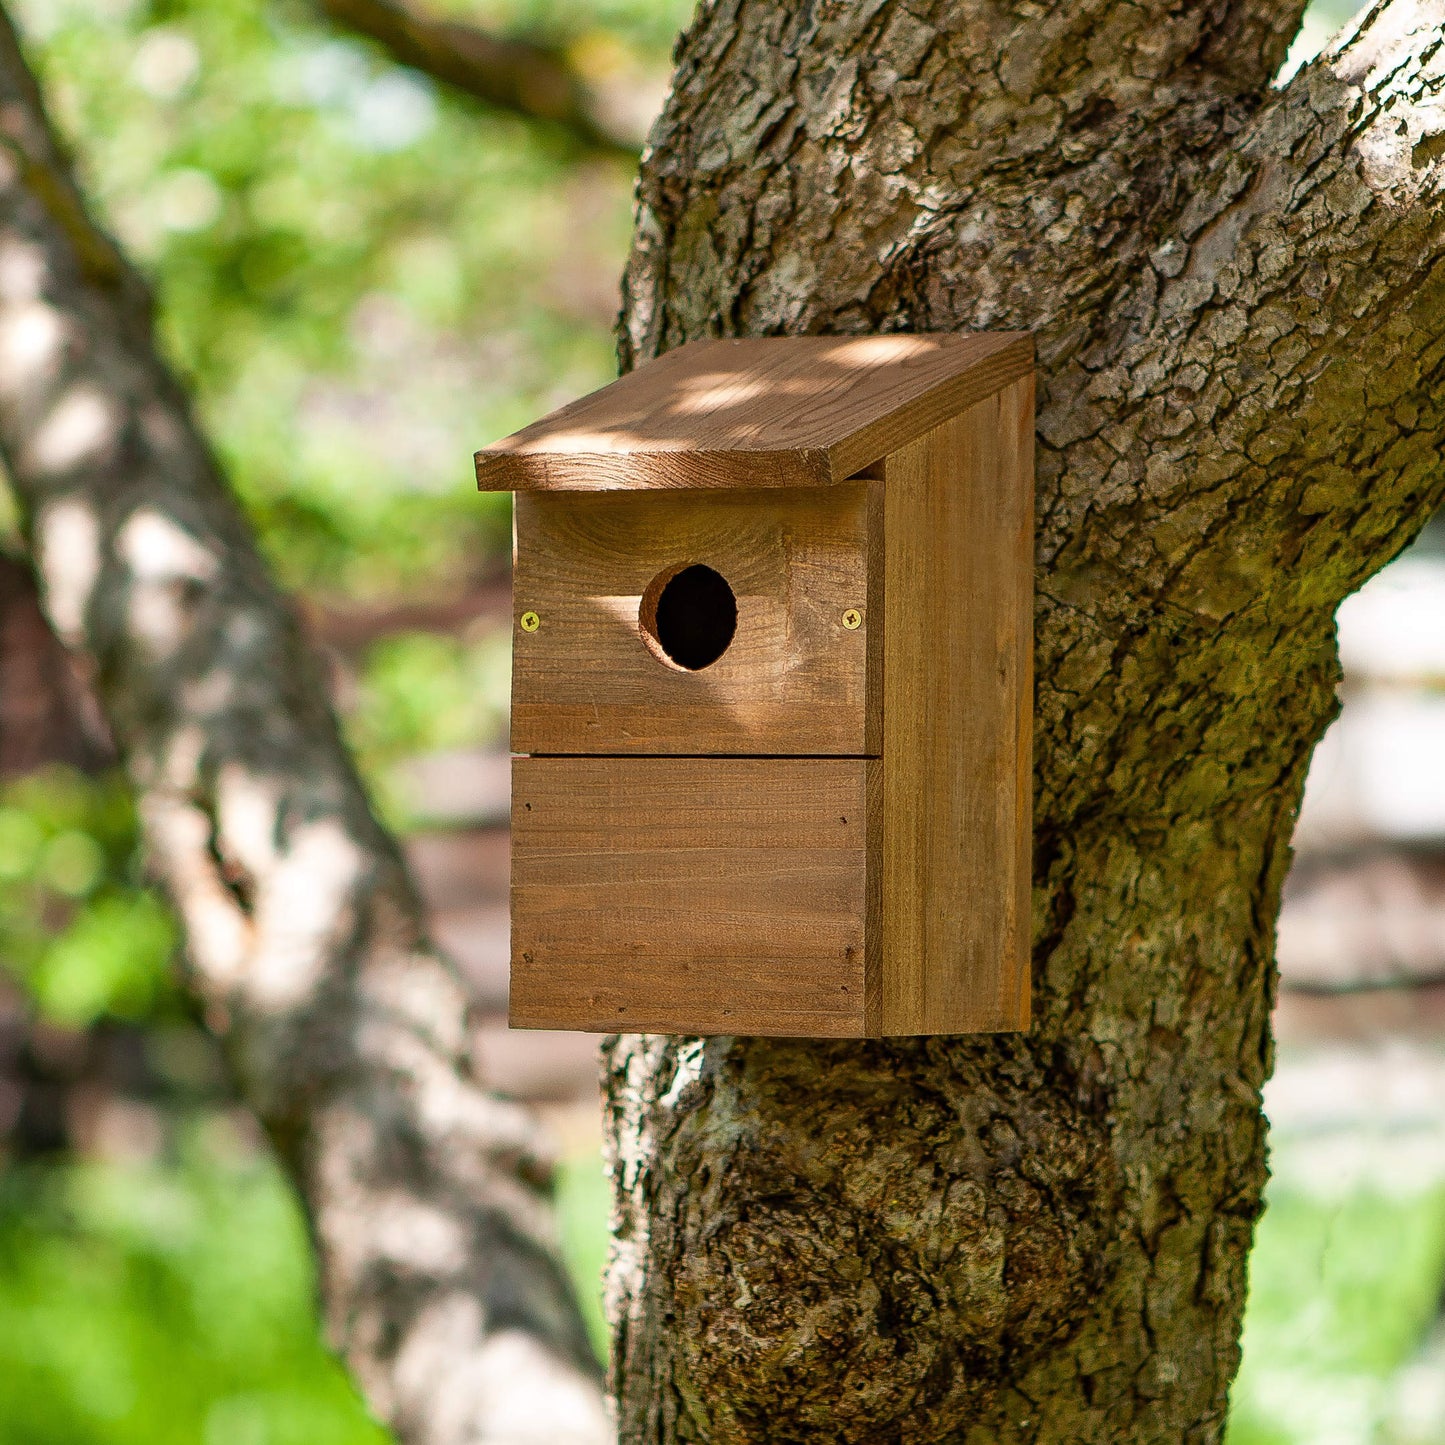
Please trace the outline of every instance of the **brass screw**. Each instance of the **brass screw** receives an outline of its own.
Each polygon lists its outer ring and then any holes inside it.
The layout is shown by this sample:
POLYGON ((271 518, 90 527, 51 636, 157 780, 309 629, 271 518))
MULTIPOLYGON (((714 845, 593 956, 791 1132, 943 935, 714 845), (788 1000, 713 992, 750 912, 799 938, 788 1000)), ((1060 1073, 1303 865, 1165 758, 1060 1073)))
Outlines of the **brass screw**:
POLYGON ((861 610, 854 608, 849 608, 842 613, 842 624, 846 630, 856 630, 862 625, 863 617, 861 610))
POLYGON ((540 616, 534 611, 529 610, 523 613, 520 618, 520 625, 523 631, 529 633, 536 633, 540 626, 540 616))

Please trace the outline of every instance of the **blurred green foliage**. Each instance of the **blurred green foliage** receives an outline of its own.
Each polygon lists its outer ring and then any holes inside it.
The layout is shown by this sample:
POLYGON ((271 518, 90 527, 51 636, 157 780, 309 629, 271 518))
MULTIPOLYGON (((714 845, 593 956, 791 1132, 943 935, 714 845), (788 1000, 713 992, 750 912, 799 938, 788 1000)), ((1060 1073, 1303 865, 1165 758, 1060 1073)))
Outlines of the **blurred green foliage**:
POLYGON ((493 629, 452 636, 412 631, 387 637, 370 648, 356 698, 345 719, 347 738, 372 785, 383 817, 393 826, 404 830, 412 820, 392 785, 388 770, 407 758, 435 750, 506 744, 511 655, 509 630, 493 629))
POLYGON ((604 79, 619 68, 647 60, 650 69, 669 54, 680 30, 689 18, 691 7, 687 0, 588 0, 582 5, 573 0, 431 0, 430 13, 449 15, 497 32, 564 40, 575 63, 589 78, 604 79), (604 66, 602 55, 610 55, 610 66, 604 66))
POLYGON ((59 1024, 80 1028, 104 1016, 134 1020, 158 1018, 181 1007, 171 963, 177 939, 172 918, 160 900, 143 884, 133 804, 120 776, 91 780, 65 769, 52 768, 23 777, 0 790, 0 965, 21 983, 42 1015, 59 1024))
MULTIPOLYGON (((1365 1184, 1340 1198, 1321 1197, 1298 1178, 1272 1181, 1250 1264, 1250 1291, 1241 1370, 1232 1391, 1228 1445, 1394 1445, 1390 1422, 1396 1403, 1398 1374, 1419 1348, 1437 1313, 1445 1270, 1445 1182, 1433 1186, 1389 1192, 1365 1184)), ((1445 1419, 1436 1419, 1432 1442, 1445 1437, 1445 1419)))
POLYGON ((312 1300, 314 1286, 303 1220, 275 1168, 219 1114, 186 1131, 172 1155, 147 1166, 74 1162, 12 1169, 0 1175, 0 1440, 10 1445, 379 1445, 389 1437, 369 1420, 345 1374, 317 1338, 312 1300))
POLYGON ((606 1359, 609 1345, 602 1300, 602 1278, 610 1241, 608 1226, 612 1192, 599 1155, 581 1154, 562 1160, 556 1176, 556 1204, 561 1248, 581 1301, 584 1316, 599 1358, 606 1359))
MULTIPOLYGON (((381 1445, 390 1437, 370 1419, 343 1371, 317 1337, 313 1300, 314 1276, 303 1219, 277 1169, 225 1114, 193 1120, 166 1158, 147 1164, 67 1162, 0 1172, 0 1442, 8 1445, 381 1445)), ((600 1159, 569 1161, 559 1178, 564 1250, 585 1296, 595 1339, 601 1339, 599 1272, 607 1219, 600 1159)))
MULTIPOLYGON (((319 23, 301 0, 25 0, 17 8, 59 122, 74 137, 89 196, 157 285, 164 345, 195 388, 204 419, 283 579, 291 586, 356 594, 435 588, 485 567, 505 547, 506 497, 478 497, 468 476, 471 450, 612 374, 610 320, 629 223, 627 166, 581 154, 566 135, 460 101, 319 23)), ((636 0, 608 11, 638 18, 616 45, 637 64, 636 44, 665 44, 660 19, 677 9, 636 0)))

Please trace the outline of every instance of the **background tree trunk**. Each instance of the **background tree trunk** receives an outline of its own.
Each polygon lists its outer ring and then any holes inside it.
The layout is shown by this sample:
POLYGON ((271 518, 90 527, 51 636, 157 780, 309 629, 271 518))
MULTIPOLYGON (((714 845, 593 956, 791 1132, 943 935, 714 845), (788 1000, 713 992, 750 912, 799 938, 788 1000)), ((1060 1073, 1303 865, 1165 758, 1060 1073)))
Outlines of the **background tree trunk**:
POLYGON ((241 1094, 266 1124, 306 1203, 319 1253, 324 1309, 332 1336, 375 1410, 410 1445, 594 1445, 610 1436, 596 1363, 550 1231, 548 1162, 529 1114, 481 1089, 468 1054, 467 999, 449 964, 429 945, 399 852, 376 819, 338 735, 319 671, 152 339, 144 286, 88 216, 49 128, 8 19, 0 12, 0 448, 23 510, 47 614, 60 636, 87 659, 138 801, 153 859, 185 926, 192 980, 232 1057, 241 1094))
POLYGON ((1235 1367, 1247 1253, 1265 1174, 1260 1088, 1271 1066, 1272 930, 1308 753, 1335 709, 1335 606, 1409 540, 1445 493, 1444 272, 1445 7, 1436 0, 1379 4, 1345 46, 1272 92, 1301 0, 892 3, 785 5, 773 0, 720 0, 702 7, 645 161, 621 338, 627 366, 698 335, 1025 327, 1039 344, 1035 951, 1036 1024, 1028 1035, 847 1044, 625 1037, 610 1044, 606 1095, 619 1231, 608 1287, 624 1442, 1158 1442, 1218 1440, 1235 1367))

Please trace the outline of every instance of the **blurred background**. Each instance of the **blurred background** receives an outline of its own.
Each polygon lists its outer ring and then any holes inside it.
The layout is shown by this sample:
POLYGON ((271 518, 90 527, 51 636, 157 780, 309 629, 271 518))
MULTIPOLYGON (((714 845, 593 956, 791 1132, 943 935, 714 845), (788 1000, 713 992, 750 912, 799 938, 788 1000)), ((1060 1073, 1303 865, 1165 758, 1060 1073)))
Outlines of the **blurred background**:
MULTIPOLYGON (((436 31, 363 38, 377 10, 361 0, 19 0, 13 5, 92 199, 157 286, 164 346, 185 376, 274 565, 327 656, 343 721, 388 820, 402 833, 441 940, 463 963, 481 1006, 479 1050, 493 1087, 534 1102, 559 1141, 565 1245, 603 1348, 597 1281, 607 1238, 593 1041, 505 1030, 509 503, 471 489, 470 451, 613 375, 611 327, 628 235, 634 154, 667 85, 669 51, 687 0, 427 0, 423 15, 518 43, 473 53, 510 63, 506 107, 471 98, 394 60, 436 31)), ((0 1445, 381 1445, 385 1440, 316 1336, 304 1225, 250 1118, 233 1103, 215 1046, 172 980, 177 931, 146 882, 131 809, 100 718, 43 624, 9 512, 0 517, 0 1445)), ((1427 1445, 1445 1440, 1445 524, 1437 526, 1341 610, 1346 703, 1313 768, 1280 930, 1279 1066, 1268 1093, 1274 1175, 1258 1240, 1230 1445, 1427 1445)), ((1289 64, 1306 60, 1355 9, 1349 0, 1318 0, 1289 64)))

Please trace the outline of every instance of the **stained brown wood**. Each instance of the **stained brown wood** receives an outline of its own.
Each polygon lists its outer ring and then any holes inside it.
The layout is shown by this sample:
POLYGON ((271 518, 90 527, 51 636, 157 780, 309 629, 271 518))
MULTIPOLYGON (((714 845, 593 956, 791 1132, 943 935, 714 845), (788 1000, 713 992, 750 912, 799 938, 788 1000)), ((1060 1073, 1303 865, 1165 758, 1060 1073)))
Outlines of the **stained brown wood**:
POLYGON ((1025 1028, 1029 1018, 1032 573, 1033 384, 1030 376, 1008 386, 889 457, 884 464, 883 745, 882 880, 885 933, 880 1029, 885 1034, 957 1033, 1025 1028))
POLYGON ((565 458, 566 477, 517 494, 513 719, 514 770, 513 1023, 549 1028, 851 1037, 1016 1030, 1029 1024, 1033 382, 1015 338, 878 338, 927 344, 895 355, 894 376, 854 347, 825 387, 824 340, 709 345, 649 369, 649 387, 603 393, 532 429, 512 459, 525 468, 565 458), (718 598, 738 624, 726 651, 696 672, 674 665, 648 629, 665 580, 700 563, 727 581, 718 598), (617 417, 612 453, 545 451, 597 430, 617 417))
POLYGON ((531 612, 540 620, 535 632, 514 629, 512 743, 515 752, 647 754, 876 754, 882 740, 877 641, 871 622, 878 564, 870 533, 873 482, 825 488, 672 494, 517 494, 513 621, 531 612), (692 562, 711 566, 729 582, 737 600, 737 632, 720 659, 698 672, 666 663, 645 642, 638 622, 642 596, 654 578, 692 562), (861 611, 864 625, 852 631, 843 624, 848 609, 861 611), (875 684, 868 686, 870 648, 875 684))
POLYGON ((697 342, 684 346, 476 454, 478 486, 485 490, 559 490, 798 487, 842 482, 1032 370, 1033 341, 1026 333, 991 333, 747 339, 697 342))
POLYGON ((512 1025, 591 1030, 856 1036, 874 1031, 866 972, 877 938, 877 761, 846 759, 596 758, 515 758, 513 780, 512 961, 510 1015, 512 1025))

